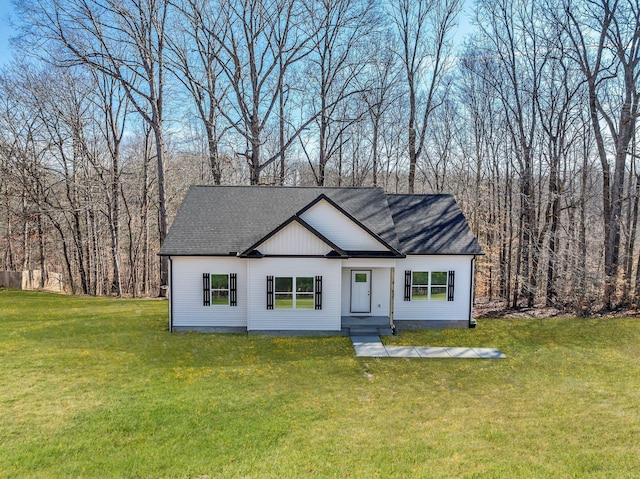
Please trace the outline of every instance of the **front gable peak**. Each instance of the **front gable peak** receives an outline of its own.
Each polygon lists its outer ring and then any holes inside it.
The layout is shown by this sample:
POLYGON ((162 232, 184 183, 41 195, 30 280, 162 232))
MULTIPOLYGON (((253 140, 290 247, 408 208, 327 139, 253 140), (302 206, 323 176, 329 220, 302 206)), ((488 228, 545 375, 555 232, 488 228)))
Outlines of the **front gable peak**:
POLYGON ((341 249, 347 252, 379 254, 398 256, 403 255, 390 245, 326 195, 322 194, 297 213, 300 218, 341 249))
POLYGON ((239 255, 246 257, 280 256, 325 256, 330 253, 336 251, 341 255, 346 254, 340 248, 325 237, 302 219, 296 215, 286 221, 239 255))

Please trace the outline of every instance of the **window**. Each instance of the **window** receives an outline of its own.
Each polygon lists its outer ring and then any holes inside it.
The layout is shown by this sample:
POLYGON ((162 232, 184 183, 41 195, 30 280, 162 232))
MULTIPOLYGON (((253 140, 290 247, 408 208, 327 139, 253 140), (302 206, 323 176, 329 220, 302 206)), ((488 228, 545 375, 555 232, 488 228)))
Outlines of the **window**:
POLYGON ((322 310, 322 276, 298 277, 279 277, 267 276, 267 309, 311 309, 322 310))
POLYGON ((275 308, 280 309, 290 309, 294 308, 293 295, 293 278, 289 277, 275 277, 275 308))
POLYGON ((454 271, 437 271, 429 272, 423 271, 405 271, 405 301, 428 301, 453 301, 453 293, 454 271))
POLYGON ((237 306, 237 273, 225 274, 217 274, 203 273, 203 306, 237 306))
POLYGON ((429 282, 429 272, 413 272, 412 285, 411 296, 413 300, 428 300, 429 282))
POLYGON ((229 305, 229 276, 225 274, 210 274, 211 286, 211 305, 229 305))
POLYGON ((296 277, 296 295, 295 297, 296 309, 314 309, 314 277, 296 277))
POLYGON ((447 272, 431 272, 431 276, 430 297, 431 300, 436 300, 447 301, 447 272))
POLYGON ((314 277, 275 277, 275 308, 280 309, 314 309, 314 277))

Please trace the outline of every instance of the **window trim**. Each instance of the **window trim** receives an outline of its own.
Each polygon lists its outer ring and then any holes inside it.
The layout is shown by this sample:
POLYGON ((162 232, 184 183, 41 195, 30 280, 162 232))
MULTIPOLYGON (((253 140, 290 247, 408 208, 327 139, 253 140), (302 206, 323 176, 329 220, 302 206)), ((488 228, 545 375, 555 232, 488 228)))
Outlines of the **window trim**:
POLYGON ((214 306, 215 307, 237 307, 237 273, 203 273, 203 306, 208 307, 214 306), (227 288, 213 288, 212 276, 227 276, 227 288), (214 291, 227 291, 227 304, 214 304, 213 300, 214 296, 214 291))
POLYGON ((231 287, 230 274, 228 273, 210 273, 210 282, 211 300, 210 305, 215 307, 216 306, 221 307, 230 306, 231 287), (213 276, 226 276, 226 288, 214 288, 213 282, 213 276), (227 299, 226 303, 214 303, 214 292, 220 292, 222 291, 226 291, 227 295, 226 294, 227 299))
POLYGON ((316 276, 312 275, 308 276, 301 275, 281 276, 273 276, 269 275, 267 278, 267 296, 266 309, 269 310, 277 309, 282 310, 322 310, 322 276, 316 276), (291 291, 286 291, 278 292, 276 289, 277 280, 283 278, 291 279, 291 291), (311 279, 311 291, 297 292, 297 283, 299 278, 311 279), (279 294, 284 295, 291 295, 291 299, 292 303, 290 308, 280 307, 277 306, 277 297, 279 294), (312 301, 310 307, 298 307, 298 295, 312 301))
POLYGON ((455 271, 427 270, 405 270, 405 301, 454 301, 454 291, 455 271), (428 282, 425 284, 418 284, 414 283, 414 273, 426 273, 428 282), (414 288, 418 288, 418 287, 427 289, 427 297, 419 299, 414 298, 414 288), (444 298, 440 299, 432 299, 432 288, 444 288, 444 298), (444 273, 445 277, 444 283, 434 284, 433 281, 433 273, 444 273))
POLYGON ((429 301, 447 301, 448 295, 448 276, 447 271, 429 271, 429 301), (434 288, 444 288, 444 296, 440 299, 433 299, 432 296, 434 288), (443 273, 444 277, 443 283, 433 284, 433 273, 443 273))
POLYGON ((298 307, 298 293, 300 293, 300 296, 309 297, 315 302, 315 285, 314 276, 276 276, 274 279, 274 309, 278 309, 285 310, 289 309, 294 310, 314 310, 315 303, 312 307, 298 307), (277 298, 278 294, 291 294, 292 303, 291 308, 277 307, 277 298), (299 278, 304 278, 311 279, 312 291, 307 292, 297 292, 297 283, 299 278), (278 279, 291 279, 291 292, 285 291, 279 293, 276 285, 278 279))
POLYGON ((295 276, 274 276, 274 289, 273 287, 274 302, 273 300, 274 309, 295 309, 295 276), (279 294, 280 296, 287 295, 291 295, 291 307, 278 307, 278 298, 279 294), (284 280, 291 280, 291 291, 278 291, 278 280, 284 280))
POLYGON ((430 287, 431 271, 415 271, 415 270, 411 272, 411 301, 430 301, 430 287), (414 298, 414 288, 426 288, 426 298, 414 298), (414 281, 416 274, 426 274, 427 278, 426 284, 424 283, 416 284, 414 281))

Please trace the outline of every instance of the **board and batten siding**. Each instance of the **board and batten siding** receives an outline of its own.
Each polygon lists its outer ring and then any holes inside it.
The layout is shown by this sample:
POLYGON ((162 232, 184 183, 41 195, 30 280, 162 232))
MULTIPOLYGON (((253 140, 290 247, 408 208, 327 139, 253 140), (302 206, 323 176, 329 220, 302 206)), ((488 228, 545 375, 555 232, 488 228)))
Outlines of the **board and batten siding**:
POLYGON ((331 251, 332 248, 311 232, 296 222, 292 222, 284 228, 257 246, 257 250, 266 255, 312 255, 323 256, 331 251))
POLYGON ((301 215, 302 219, 332 242, 341 248, 347 250, 380 251, 384 251, 389 250, 385 246, 349 218, 326 201, 321 200, 301 215))
POLYGON ((247 310, 246 306, 247 286, 247 259, 232 257, 172 257, 171 285, 172 321, 173 327, 246 327, 247 310), (203 273, 216 274, 237 273, 237 306, 223 306, 219 305, 203 306, 203 273))
POLYGON ((261 331, 275 330, 292 331, 339 331, 341 327, 340 306, 341 276, 340 261, 321 258, 263 258, 249 261, 247 269, 248 286, 248 315, 247 326, 248 330, 261 331), (266 276, 283 277, 308 277, 322 276, 322 309, 275 309, 267 310, 266 305, 266 276))
POLYGON ((473 256, 419 256, 418 255, 396 260, 394 295, 394 320, 455 321, 467 321, 469 317, 471 286, 471 265, 473 256), (437 271, 455 271, 454 301, 404 301, 404 275, 406 270, 415 271, 426 271, 430 272, 437 271))

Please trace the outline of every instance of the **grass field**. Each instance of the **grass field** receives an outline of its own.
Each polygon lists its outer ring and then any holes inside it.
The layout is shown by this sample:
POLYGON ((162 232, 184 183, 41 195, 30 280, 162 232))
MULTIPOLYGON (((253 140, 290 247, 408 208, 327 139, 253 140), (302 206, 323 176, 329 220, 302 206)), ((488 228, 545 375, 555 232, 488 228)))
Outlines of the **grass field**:
POLYGON ((498 347, 509 357, 505 360, 355 358, 348 338, 283 338, 259 336, 208 334, 168 334, 165 301, 100 299, 0 290, 0 477, 161 478, 289 478, 308 477, 389 478, 640 477, 640 319, 481 320, 476 330, 405 333, 385 341, 396 344, 498 347))

